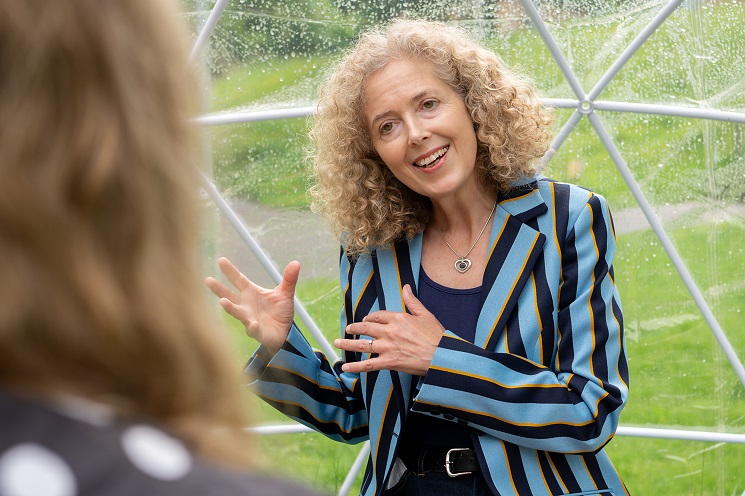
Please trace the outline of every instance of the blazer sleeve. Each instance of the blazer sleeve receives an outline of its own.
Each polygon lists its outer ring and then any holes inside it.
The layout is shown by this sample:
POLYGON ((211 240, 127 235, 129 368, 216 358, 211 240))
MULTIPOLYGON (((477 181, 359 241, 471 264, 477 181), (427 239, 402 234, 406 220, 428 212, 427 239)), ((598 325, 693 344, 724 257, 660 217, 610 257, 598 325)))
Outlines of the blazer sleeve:
MULTIPOLYGON (((249 361, 244 370, 250 389, 266 402, 289 417, 335 440, 353 444, 368 439, 368 417, 362 397, 359 375, 340 371, 343 361, 331 362, 320 350, 314 350, 293 321, 286 341, 280 350, 272 357, 262 345, 249 361)), ((343 282, 351 268, 348 263, 342 263, 343 282)))
POLYGON ((468 425, 480 432, 520 446, 539 450, 570 453, 591 452, 602 448, 612 437, 617 427, 619 416, 628 396, 628 374, 624 345, 622 312, 611 266, 616 247, 611 217, 605 200, 600 195, 591 195, 567 230, 561 257, 561 281, 556 304, 557 343, 551 364, 543 364, 509 352, 489 351, 463 340, 448 330, 443 337, 411 409, 468 425))

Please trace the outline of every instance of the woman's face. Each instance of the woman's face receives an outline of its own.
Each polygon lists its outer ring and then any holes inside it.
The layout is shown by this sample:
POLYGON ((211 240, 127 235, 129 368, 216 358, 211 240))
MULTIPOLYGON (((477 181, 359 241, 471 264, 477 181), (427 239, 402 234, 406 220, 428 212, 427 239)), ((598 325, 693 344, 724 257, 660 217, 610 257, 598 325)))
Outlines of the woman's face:
POLYGON ((374 149, 394 175, 409 188, 436 201, 452 195, 470 195, 479 187, 475 172, 477 141, 472 120, 463 99, 446 83, 436 76, 430 64, 403 59, 398 59, 390 62, 367 80, 364 90, 366 99, 365 116, 374 149))

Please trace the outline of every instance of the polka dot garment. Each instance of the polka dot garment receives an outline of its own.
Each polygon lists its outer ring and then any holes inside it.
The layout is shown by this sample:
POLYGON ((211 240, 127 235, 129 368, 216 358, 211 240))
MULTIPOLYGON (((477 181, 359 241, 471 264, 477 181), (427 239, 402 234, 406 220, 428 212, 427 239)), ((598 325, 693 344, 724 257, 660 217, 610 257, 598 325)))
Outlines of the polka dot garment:
POLYGON ((152 424, 123 422, 105 407, 82 399, 65 397, 52 405, 34 402, 0 391, 0 496, 147 496, 152 495, 173 496, 311 496, 309 492, 284 482, 226 469, 194 455, 183 442, 152 424))

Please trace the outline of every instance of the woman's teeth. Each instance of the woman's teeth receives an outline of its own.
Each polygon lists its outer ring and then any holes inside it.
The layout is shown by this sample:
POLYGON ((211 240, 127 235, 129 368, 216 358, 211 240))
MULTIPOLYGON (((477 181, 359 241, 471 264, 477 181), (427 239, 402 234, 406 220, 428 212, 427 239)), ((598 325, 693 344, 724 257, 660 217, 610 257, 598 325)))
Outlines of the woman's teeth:
POLYGON ((450 146, 446 146, 433 153, 427 157, 414 163, 415 166, 425 168, 433 163, 447 152, 450 146))

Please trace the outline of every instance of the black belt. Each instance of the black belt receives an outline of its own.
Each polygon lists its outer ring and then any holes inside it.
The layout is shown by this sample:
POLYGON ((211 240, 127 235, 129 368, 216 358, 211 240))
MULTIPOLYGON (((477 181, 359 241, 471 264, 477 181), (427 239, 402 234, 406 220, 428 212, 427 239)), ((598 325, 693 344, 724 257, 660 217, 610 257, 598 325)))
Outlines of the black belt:
POLYGON ((454 448, 449 450, 435 449, 423 449, 402 453, 401 458, 408 469, 413 471, 418 475, 423 475, 429 472, 442 472, 446 473, 451 477, 456 477, 481 472, 475 451, 468 448, 454 448))

